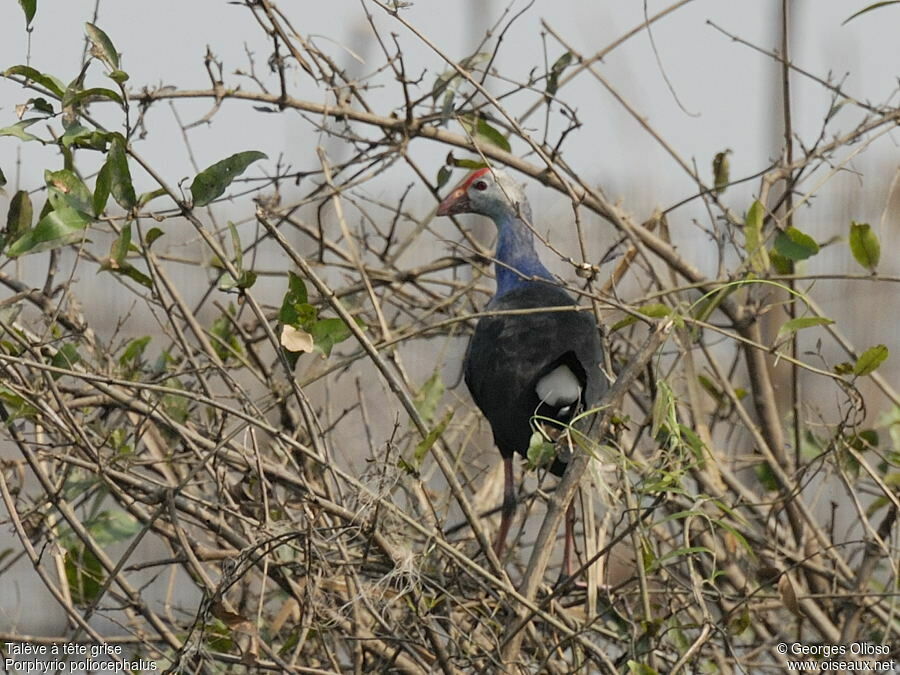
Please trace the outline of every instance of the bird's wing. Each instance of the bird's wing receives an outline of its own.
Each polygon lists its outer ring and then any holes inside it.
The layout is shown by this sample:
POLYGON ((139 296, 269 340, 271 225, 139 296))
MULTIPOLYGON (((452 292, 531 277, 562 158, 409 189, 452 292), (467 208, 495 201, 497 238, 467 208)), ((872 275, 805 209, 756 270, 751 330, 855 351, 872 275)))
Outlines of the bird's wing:
MULTIPOLYGON (((599 368, 601 354, 596 323, 591 315, 583 312, 537 311, 532 313, 483 317, 479 322, 470 344, 465 363, 465 379, 474 400, 490 422, 501 453, 525 452, 530 431, 529 421, 543 402, 555 409, 569 408, 569 414, 558 415, 561 420, 571 415, 575 403, 593 404, 585 395, 598 396, 598 390, 605 387, 605 380, 599 368)), ((495 299, 489 306, 490 310, 533 309, 573 305, 572 299, 560 288, 547 284, 536 284, 531 288, 518 289, 495 299)))

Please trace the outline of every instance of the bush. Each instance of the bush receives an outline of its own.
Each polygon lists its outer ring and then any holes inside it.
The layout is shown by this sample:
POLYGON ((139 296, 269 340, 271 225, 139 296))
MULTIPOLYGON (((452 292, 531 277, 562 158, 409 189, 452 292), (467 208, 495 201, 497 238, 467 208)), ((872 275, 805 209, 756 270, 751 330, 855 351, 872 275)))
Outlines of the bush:
MULTIPOLYGON (((51 600, 36 613, 64 612, 70 629, 53 640, 129 645, 124 655, 174 670, 245 665, 295 672, 481 672, 518 664, 528 672, 762 671, 811 654, 885 661, 894 629, 899 397, 882 371, 892 349, 867 333, 856 346, 829 311, 830 289, 886 289, 879 227, 846 219, 843 244, 802 216, 857 155, 888 141, 900 117, 897 107, 857 101, 837 81, 816 77, 765 51, 780 70, 779 96, 797 79, 811 80, 832 99, 816 139, 805 143, 784 114, 782 152, 774 162, 735 178, 725 147, 698 170, 604 78, 600 65, 622 40, 589 57, 544 22, 545 54, 536 56, 524 81, 498 67, 506 34, 523 15, 506 13, 479 48, 459 61, 445 55, 414 23, 415 10, 399 2, 361 4, 382 60, 364 75, 341 66, 341 46, 304 35, 270 2, 246 1, 247 31, 268 46, 267 69, 248 47, 248 64, 233 74, 208 50, 209 87, 192 90, 132 83, 128 41, 87 22, 85 59, 75 73, 48 73, 33 65, 10 65, 3 74, 21 106, 0 122, 5 148, 44 146, 44 184, 5 186, 10 198, 3 240, 0 411, 6 444, 0 491, 17 542, 2 555, 24 580, 38 579, 51 600), (492 292, 490 251, 457 222, 434 222, 434 199, 467 170, 487 163, 531 180, 529 194, 556 194, 567 204, 551 233, 536 219, 544 257, 600 320, 618 385, 592 414, 602 420, 588 439, 572 433, 581 452, 557 492, 538 470, 523 479, 520 539, 502 566, 487 552, 499 505, 496 457, 484 422, 456 381, 466 338, 492 292), (686 188, 673 205, 640 219, 635 204, 612 199, 566 153, 602 121, 567 98, 568 85, 592 77, 680 168, 686 188), (177 121, 188 151, 197 128, 216 135, 222 151, 181 181, 158 155, 152 113, 198 100, 209 106, 196 122, 177 121), (221 119, 227 106, 240 106, 258 128, 291 114, 317 152, 301 169, 221 119), (569 495, 580 486, 582 587, 545 585, 559 552, 554 540, 569 495)), ((676 4, 638 26, 638 33, 663 24, 676 4)), ((32 639, 12 624, 4 634, 10 643, 32 639)), ((37 3, 21 1, 29 26, 37 3)))

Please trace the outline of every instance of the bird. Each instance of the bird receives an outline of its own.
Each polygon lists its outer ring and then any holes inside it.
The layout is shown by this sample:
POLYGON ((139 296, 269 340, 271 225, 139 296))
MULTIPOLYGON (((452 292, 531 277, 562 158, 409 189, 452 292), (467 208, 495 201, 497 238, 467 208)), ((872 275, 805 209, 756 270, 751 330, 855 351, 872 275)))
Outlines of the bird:
MULTIPOLYGON (((591 409, 608 389, 609 382, 602 369, 603 354, 598 324, 592 313, 575 310, 577 302, 545 267, 535 248, 531 209, 522 187, 500 169, 485 167, 471 173, 438 205, 437 216, 473 213, 489 217, 497 227, 498 236, 494 258, 496 290, 476 324, 463 361, 464 378, 471 397, 489 423, 504 466, 504 488, 500 525, 493 548, 500 559, 517 506, 513 461, 515 454, 526 455, 537 424, 556 429, 544 437, 557 436, 579 413, 591 409), (518 313, 490 314, 524 309, 518 313), (573 311, 551 310, 572 307, 573 311)), ((574 546, 574 504, 569 504, 566 515, 563 574, 571 577, 574 546)), ((560 438, 548 471, 562 477, 571 453, 560 438)))

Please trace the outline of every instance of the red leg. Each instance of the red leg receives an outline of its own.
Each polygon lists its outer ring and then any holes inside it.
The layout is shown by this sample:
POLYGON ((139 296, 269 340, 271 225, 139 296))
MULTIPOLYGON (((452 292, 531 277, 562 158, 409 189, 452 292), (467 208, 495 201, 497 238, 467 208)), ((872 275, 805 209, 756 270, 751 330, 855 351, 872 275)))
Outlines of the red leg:
POLYGON ((494 550, 498 558, 502 558, 502 556, 508 534, 517 505, 513 476, 513 462, 512 457, 506 457, 503 459, 504 465, 504 496, 502 505, 500 526, 494 546, 494 550))
POLYGON ((565 522, 564 547, 563 570, 564 577, 569 577, 573 574, 574 568, 573 562, 574 558, 574 538, 575 512, 574 498, 566 509, 565 522))

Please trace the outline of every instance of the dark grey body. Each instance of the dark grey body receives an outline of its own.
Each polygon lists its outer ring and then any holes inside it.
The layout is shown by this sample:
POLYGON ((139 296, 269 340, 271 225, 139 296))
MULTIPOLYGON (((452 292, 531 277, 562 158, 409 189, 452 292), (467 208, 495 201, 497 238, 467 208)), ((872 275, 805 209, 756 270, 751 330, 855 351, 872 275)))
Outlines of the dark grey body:
MULTIPOLYGON (((587 312, 564 312, 556 311, 483 317, 479 320, 469 346, 464 364, 465 380, 474 400, 490 423, 496 444, 505 460, 517 453, 526 456, 532 431, 531 420, 536 415, 557 420, 564 425, 575 413, 588 409, 600 399, 608 387, 608 381, 600 368, 602 353, 597 326, 593 315, 587 312), (582 384, 582 400, 565 411, 541 403, 535 390, 538 380, 564 362, 582 384)), ((574 306, 575 302, 564 290, 550 283, 529 282, 496 297, 486 306, 486 311, 520 310, 533 308, 574 306)), ((562 475, 567 459, 559 454, 550 469, 556 475, 562 475)))

